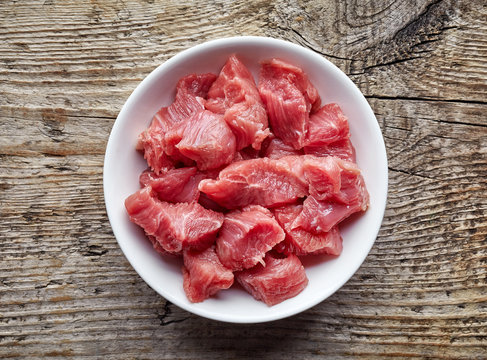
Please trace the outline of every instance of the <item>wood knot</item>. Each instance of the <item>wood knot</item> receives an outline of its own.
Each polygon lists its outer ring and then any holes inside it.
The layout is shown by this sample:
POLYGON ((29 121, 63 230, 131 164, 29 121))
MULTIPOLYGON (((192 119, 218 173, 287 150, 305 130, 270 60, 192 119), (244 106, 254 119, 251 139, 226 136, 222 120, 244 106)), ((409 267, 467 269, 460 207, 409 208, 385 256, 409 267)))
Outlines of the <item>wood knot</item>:
POLYGON ((42 127, 39 129, 42 133, 52 139, 53 141, 60 142, 67 136, 64 133, 64 129, 67 118, 66 111, 60 107, 55 109, 46 109, 42 111, 42 127))

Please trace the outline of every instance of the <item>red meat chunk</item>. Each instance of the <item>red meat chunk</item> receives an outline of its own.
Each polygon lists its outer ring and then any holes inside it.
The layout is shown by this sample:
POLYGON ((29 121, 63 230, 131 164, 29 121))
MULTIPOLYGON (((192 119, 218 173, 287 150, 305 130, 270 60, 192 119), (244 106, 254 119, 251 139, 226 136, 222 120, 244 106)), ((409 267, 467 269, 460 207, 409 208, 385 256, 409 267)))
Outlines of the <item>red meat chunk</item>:
POLYGON ((309 185, 309 194, 320 200, 324 200, 333 197, 341 198, 346 195, 340 193, 345 190, 349 189, 353 186, 353 182, 360 181, 357 179, 362 179, 359 168, 354 163, 342 160, 336 157, 318 157, 307 155, 303 157, 302 169, 305 178, 309 185))
POLYGON ((305 146, 304 149, 305 154, 313 155, 321 157, 330 156, 334 156, 342 159, 347 161, 356 162, 355 150, 350 140, 351 139, 343 139, 326 145, 318 146, 305 146))
POLYGON ((311 110, 317 110, 321 102, 319 95, 316 89, 309 81, 306 75, 300 68, 278 59, 273 59, 262 64, 259 82, 259 91, 267 109, 269 120, 273 133, 285 143, 296 149, 301 149, 305 144, 306 135, 308 130, 309 115, 311 110))
POLYGON ((208 93, 208 98, 206 102, 206 108, 216 113, 223 114, 225 120, 235 135, 237 143, 237 151, 250 145, 256 149, 260 149, 261 143, 267 136, 269 132, 268 127, 268 121, 266 111, 252 75, 246 67, 235 55, 231 55, 223 67, 217 79, 211 87, 208 93))
POLYGON ((294 156, 278 159, 261 158, 237 162, 231 164, 221 171, 218 180, 202 180, 199 185, 199 190, 205 193, 208 197, 216 202, 220 205, 229 209, 233 209, 253 204, 271 207, 293 202, 297 199, 306 195, 308 191, 308 184, 300 177, 300 173, 293 168, 294 163, 298 164, 301 163, 300 157, 294 156))
POLYGON ((347 139, 350 137, 348 121, 347 117, 343 113, 340 107, 336 103, 326 105, 321 108, 309 118, 309 127, 307 137, 305 143, 305 148, 309 146, 314 147, 326 145, 337 142, 337 141, 347 139))
POLYGON ((156 114, 153 119, 151 125, 139 135, 139 141, 138 139, 137 149, 143 151, 145 160, 153 171, 158 174, 174 168, 176 162, 165 154, 165 146, 164 135, 165 131, 163 126, 156 114))
POLYGON ((285 236, 284 232, 275 219, 270 211, 260 206, 253 205, 241 211, 237 210, 227 214, 216 242, 216 250, 219 257, 224 265, 234 271, 250 268, 262 260, 266 252, 283 240, 285 236))
POLYGON ((291 254, 284 258, 278 257, 269 252, 264 258, 265 266, 259 264, 252 268, 235 274, 237 281, 255 298, 264 302, 269 306, 273 306, 297 295, 307 286, 308 280, 304 268, 299 259, 296 255, 291 254))
POLYGON ((149 128, 140 134, 137 148, 144 151, 144 157, 147 161, 149 166, 158 174, 163 171, 173 168, 175 162, 183 162, 186 166, 192 162, 176 153, 170 158, 166 152, 165 137, 165 133, 169 130, 176 124, 186 119, 191 115, 204 109, 204 100, 211 85, 216 80, 216 75, 208 73, 199 75, 193 74, 182 78, 177 85, 175 98, 173 102, 170 106, 161 108, 155 115, 149 128))
POLYGON ((261 151, 261 156, 266 157, 273 159, 279 159, 285 156, 298 155, 302 155, 304 151, 294 149, 293 147, 284 143, 283 141, 271 134, 263 143, 261 151))
POLYGON ((155 195, 150 187, 145 187, 128 197, 125 201, 125 205, 131 221, 143 228, 147 235, 154 236, 165 251, 172 253, 180 253, 182 249, 186 248, 203 249, 211 245, 224 220, 224 215, 204 208, 197 202, 172 204, 167 202, 162 202, 155 198, 155 195))
POLYGON ((186 125, 183 130, 181 139, 175 147, 186 157, 196 161, 198 168, 202 170, 217 168, 230 163, 233 160, 236 148, 236 142, 235 137, 221 115, 215 114, 206 110, 194 114, 186 120, 186 125))
POLYGON ((320 234, 313 234, 299 227, 293 229, 293 224, 297 217, 303 209, 303 205, 299 204, 292 204, 274 209, 274 214, 279 223, 285 231, 286 237, 284 241, 276 245, 275 249, 279 252, 287 254, 293 253, 299 256, 313 254, 324 254, 339 255, 342 250, 342 239, 339 230, 337 226, 332 227, 330 231, 320 234))
POLYGON ((183 287, 187 297, 192 303, 201 302, 223 289, 227 289, 234 283, 234 277, 233 272, 223 266, 218 257, 213 246, 212 246, 203 251, 185 250, 183 254, 184 265, 182 269, 183 275, 183 287))
POLYGON ((158 175, 149 170, 142 172, 139 178, 142 187, 149 186, 156 192, 159 200, 164 201, 177 203, 178 202, 188 202, 197 201, 199 198, 200 192, 198 188, 199 181, 204 178, 203 174, 197 172, 196 167, 188 167, 186 168, 172 169, 163 174, 158 175))
POLYGON ((294 222, 292 226, 294 228, 302 228, 307 231, 316 234, 320 234, 328 232, 340 222, 352 214, 358 212, 367 210, 368 204, 368 196, 366 193, 357 196, 357 200, 348 204, 346 204, 331 200, 326 200, 322 201, 318 200, 312 196, 307 197, 303 204, 303 209, 294 222))

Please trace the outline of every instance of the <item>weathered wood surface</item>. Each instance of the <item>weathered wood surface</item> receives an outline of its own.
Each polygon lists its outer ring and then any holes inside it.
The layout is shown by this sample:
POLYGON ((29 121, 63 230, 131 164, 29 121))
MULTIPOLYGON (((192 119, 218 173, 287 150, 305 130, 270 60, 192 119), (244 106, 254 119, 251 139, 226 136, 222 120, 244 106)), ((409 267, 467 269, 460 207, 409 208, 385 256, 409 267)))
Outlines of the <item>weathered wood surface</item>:
POLYGON ((487 21, 487 8, 484 0, 285 1, 194 1, 90 0, 4 1, 0 4, 0 358, 74 357, 115 359, 142 358, 226 359, 235 358, 306 359, 317 358, 406 358, 487 359, 487 21), (206 40, 233 35, 264 35, 286 39, 314 49, 344 70, 363 91, 376 114, 388 147, 390 188, 386 215, 377 241, 359 272, 337 293, 311 310, 284 320, 258 325, 233 325, 207 320, 190 314, 163 300, 138 277, 117 246, 106 216, 102 188, 102 168, 105 145, 116 115, 132 90, 152 69, 179 51, 206 40))

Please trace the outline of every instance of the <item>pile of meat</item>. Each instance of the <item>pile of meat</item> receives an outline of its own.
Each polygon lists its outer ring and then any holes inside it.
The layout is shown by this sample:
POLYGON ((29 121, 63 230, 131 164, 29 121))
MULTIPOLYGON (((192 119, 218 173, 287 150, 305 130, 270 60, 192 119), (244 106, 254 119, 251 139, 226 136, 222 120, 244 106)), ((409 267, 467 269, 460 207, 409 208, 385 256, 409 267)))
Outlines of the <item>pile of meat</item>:
POLYGON ((183 256, 183 287, 190 302, 200 302, 237 282, 252 295, 270 306, 295 296, 307 286, 308 279, 299 257, 312 254, 341 254, 342 242, 338 224, 353 213, 365 211, 369 201, 363 178, 356 164, 347 119, 337 104, 322 105, 318 92, 300 68, 279 59, 272 59, 262 63, 257 86, 251 73, 236 56, 231 55, 219 74, 191 74, 178 81, 174 102, 156 112, 150 125, 139 137, 138 150, 142 151, 149 166, 140 176, 141 189, 126 199, 125 205, 131 220, 142 228, 158 253, 183 256))

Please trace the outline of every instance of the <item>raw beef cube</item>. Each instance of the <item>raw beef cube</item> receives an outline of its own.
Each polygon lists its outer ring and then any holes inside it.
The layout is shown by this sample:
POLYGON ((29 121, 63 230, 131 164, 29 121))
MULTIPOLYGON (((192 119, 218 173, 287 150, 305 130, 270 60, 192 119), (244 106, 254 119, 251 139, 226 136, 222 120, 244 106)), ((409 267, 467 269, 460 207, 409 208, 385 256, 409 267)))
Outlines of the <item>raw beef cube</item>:
MULTIPOLYGON (((362 178, 359 168, 354 163, 342 160, 336 157, 318 157, 306 155, 302 165, 302 169, 305 178, 309 185, 309 194, 320 200, 325 200, 334 196, 340 199, 346 196, 340 193, 348 188, 353 192, 352 188, 358 178, 362 178), (346 187, 345 182, 348 184, 346 187)), ((356 195, 356 191, 354 194, 350 194, 350 196, 356 195)))
POLYGON ((216 78, 216 75, 210 73, 199 75, 194 74, 186 76, 179 81, 177 86, 175 98, 173 102, 170 106, 161 108, 154 116, 150 126, 139 135, 139 140, 137 146, 138 150, 143 150, 145 158, 151 168, 158 174, 163 171, 174 168, 175 162, 181 161, 186 165, 191 164, 187 159, 176 154, 171 158, 167 156, 165 138, 165 134, 175 125, 188 117, 195 112, 200 111, 204 109, 204 100, 209 88, 216 78))
POLYGON ((149 127, 149 128, 140 134, 137 146, 137 149, 143 151, 144 157, 151 169, 157 174, 173 169, 175 165, 175 161, 167 156, 165 152, 164 132, 155 117, 149 127))
POLYGON ((284 232, 275 219, 270 211, 260 206, 253 205, 241 211, 237 210, 227 214, 216 242, 216 251, 222 263, 233 271, 245 269, 252 267, 259 262, 261 262, 266 252, 283 240, 285 236, 284 232))
POLYGON ((294 222, 292 228, 296 228, 300 227, 315 234, 319 234, 327 232, 334 226, 347 217, 356 212, 363 211, 367 209, 369 202, 369 196, 365 186, 365 182, 358 168, 354 163, 342 160, 335 157, 320 158, 305 154, 302 169, 305 177, 308 182, 310 196, 307 197, 303 204, 303 209, 294 222))
POLYGON ((267 114, 254 80, 251 74, 244 64, 234 55, 231 55, 223 67, 217 79, 213 84, 208 93, 208 98, 206 102, 206 108, 216 113, 223 114, 225 120, 235 135, 237 142, 237 151, 250 145, 255 149, 259 149, 262 142, 267 136, 269 132, 267 114))
POLYGON ((358 212, 367 210, 368 204, 368 195, 362 194, 363 197, 354 202, 347 204, 342 203, 331 200, 326 200, 322 201, 318 200, 312 196, 307 197, 303 204, 303 209, 294 222, 291 228, 302 228, 307 231, 316 234, 320 234, 328 232, 340 222, 352 214, 358 212))
POLYGON ((192 96, 202 98, 207 98, 209 90, 214 82, 217 78, 216 74, 210 73, 205 73, 203 74, 191 74, 184 77, 179 80, 176 87, 177 92, 185 92, 192 96))
POLYGON ((153 190, 157 193, 157 197, 162 201, 173 202, 190 202, 198 200, 200 193, 198 189, 199 181, 205 178, 204 174, 198 173, 196 167, 188 167, 186 168, 172 169, 163 174, 158 175, 149 170, 142 172, 139 178, 142 187, 147 186, 151 186, 153 190))
POLYGON ((186 122, 181 140, 175 147, 185 156, 195 161, 199 169, 204 170, 217 168, 230 163, 233 159, 236 148, 236 142, 235 137, 221 115, 205 110, 192 115, 186 122))
POLYGON ((342 140, 350 138, 348 119, 343 113, 340 107, 336 103, 326 105, 321 108, 309 118, 309 127, 305 145, 313 147, 327 145, 342 140))
POLYGON ((131 221, 143 228, 146 234, 155 237, 165 251, 172 253, 180 253, 183 248, 205 249, 213 243, 217 232, 223 223, 224 215, 204 208, 197 202, 172 204, 167 202, 162 202, 156 199, 152 189, 148 186, 136 192, 125 200, 125 205, 131 221))
POLYGON ((205 193, 208 197, 216 202, 220 205, 229 209, 233 209, 253 204, 271 207, 296 201, 298 198, 303 197, 308 194, 308 185, 291 165, 293 160, 298 163, 301 162, 298 156, 292 156, 276 160, 267 158, 262 158, 237 162, 231 164, 221 171, 218 180, 202 180, 199 185, 199 190, 205 193))
POLYGON ((204 99, 207 95, 210 88, 216 78, 216 75, 211 73, 204 74, 192 74, 184 77, 179 80, 176 89, 175 101, 167 108, 166 114, 161 114, 162 116, 166 115, 168 121, 171 125, 183 121, 193 114, 203 110, 205 101, 204 99))
POLYGON ((342 239, 338 227, 334 226, 330 231, 320 234, 313 234, 299 227, 293 229, 292 224, 303 209, 303 205, 299 204, 292 204, 274 209, 274 215, 279 223, 285 231, 286 237, 284 241, 276 245, 275 249, 279 252, 287 254, 293 253, 298 256, 313 254, 324 254, 339 255, 342 250, 342 239))
POLYGON ((319 95, 317 91, 307 78, 306 74, 299 68, 276 58, 262 64, 259 82, 259 91, 266 107, 270 123, 273 133, 285 143, 298 150, 304 146, 308 127, 309 117, 310 111, 317 109, 321 102, 319 95))
POLYGON ((299 294, 308 285, 308 279, 306 275, 305 270, 298 257, 292 253, 286 257, 281 258, 269 252, 264 259, 265 265, 259 264, 252 268, 235 274, 237 280, 253 297, 266 303, 267 305, 272 306, 282 302, 299 294))
POLYGON ((294 149, 293 147, 284 143, 283 141, 271 134, 266 139, 263 143, 261 151, 261 157, 268 157, 272 159, 279 159, 285 156, 296 155, 302 155, 304 151, 294 149))
POLYGON ((192 303, 201 302, 223 289, 227 289, 234 283, 234 277, 233 272, 223 266, 218 257, 213 246, 212 246, 203 251, 185 250, 183 254, 184 265, 182 269, 183 275, 183 287, 187 297, 192 303))
POLYGON ((351 139, 343 139, 326 145, 318 146, 304 146, 304 153, 321 157, 328 156, 334 156, 342 159, 347 161, 356 162, 355 150, 350 140, 351 139))
POLYGON ((356 174, 351 171, 342 171, 341 176, 341 185, 339 193, 334 194, 333 199, 338 202, 349 205, 354 204, 358 204, 365 209, 367 208, 369 200, 369 195, 366 188, 364 179, 360 173, 356 174))

